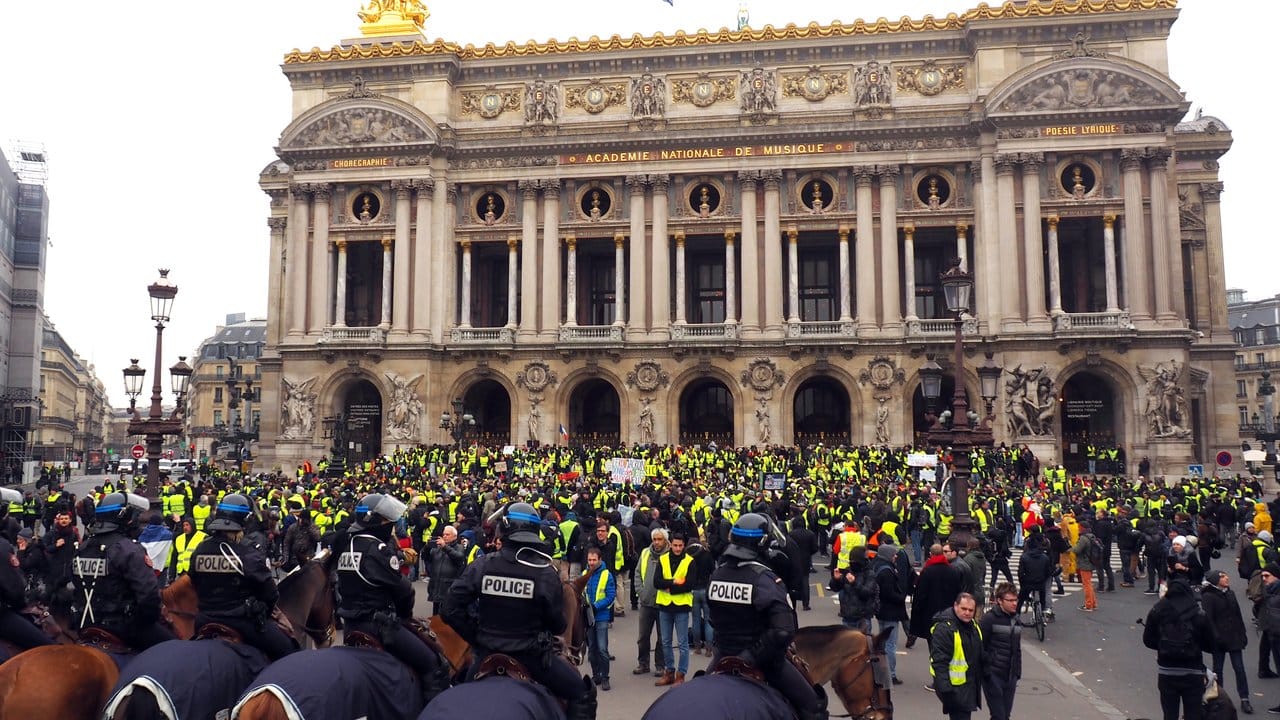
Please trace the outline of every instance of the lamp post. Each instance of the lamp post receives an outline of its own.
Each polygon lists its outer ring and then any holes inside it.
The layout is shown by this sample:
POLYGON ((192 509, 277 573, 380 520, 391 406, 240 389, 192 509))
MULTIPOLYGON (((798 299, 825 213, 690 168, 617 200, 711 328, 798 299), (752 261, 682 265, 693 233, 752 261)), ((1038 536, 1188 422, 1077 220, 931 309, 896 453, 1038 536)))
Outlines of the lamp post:
POLYGON ((452 413, 445 411, 441 414, 439 428, 446 430, 453 439, 456 446, 460 446, 468 431, 476 427, 476 420, 472 414, 464 412, 464 404, 461 398, 455 398, 451 403, 452 413))
MULTIPOLYGON (((963 316, 969 312, 973 285, 973 277, 963 270, 958 259, 953 259, 941 278, 947 307, 954 317, 954 358, 953 371, 954 391, 950 408, 938 414, 928 435, 930 445, 950 448, 953 456, 951 471, 952 531, 947 543, 957 550, 967 547, 977 525, 969 515, 968 498, 971 469, 969 454, 974 447, 989 447, 993 444, 990 424, 992 404, 996 395, 1001 370, 993 365, 989 354, 987 366, 978 370, 982 382, 981 390, 988 409, 986 421, 982 421, 977 412, 971 411, 964 385, 963 316)), ((922 389, 929 407, 933 407, 941 392, 941 370, 933 368, 922 369, 922 389)))
POLYGON ((228 376, 224 381, 227 388, 228 423, 221 426, 220 443, 234 446, 234 457, 237 469, 243 461, 252 459, 251 453, 245 452, 246 444, 259 439, 259 428, 256 422, 251 427, 244 421, 249 402, 254 399, 254 386, 252 377, 246 377, 234 358, 228 358, 229 366, 228 376), (238 413, 242 398, 245 402, 246 413, 238 413), (243 386, 239 382, 243 378, 243 386))
POLYGON ((347 429, 347 422, 344 414, 325 417, 322 421, 322 437, 332 441, 329 453, 329 459, 325 471, 325 477, 340 478, 345 475, 347 447, 346 435, 347 429))
POLYGON ((143 495, 154 500, 160 485, 159 461, 166 435, 179 436, 183 433, 182 407, 193 370, 182 357, 170 370, 172 390, 176 397, 175 408, 169 417, 164 417, 162 409, 161 371, 162 353, 162 335, 165 325, 169 321, 172 304, 179 288, 168 279, 168 269, 160 269, 160 278, 147 287, 151 305, 151 318, 156 324, 154 374, 149 414, 144 418, 140 415, 135 403, 141 392, 146 371, 138 365, 138 359, 131 359, 131 365, 123 370, 126 393, 130 399, 130 410, 133 416, 128 425, 128 434, 145 436, 148 465, 146 485, 142 488, 134 488, 143 495))
POLYGON ((1261 397, 1263 405, 1262 412, 1263 421, 1260 427, 1257 421, 1257 413, 1254 414, 1255 437, 1263 443, 1265 454, 1264 463, 1272 466, 1276 481, 1280 481, 1280 465, 1277 461, 1275 442, 1280 436, 1276 430, 1276 414, 1274 404, 1275 387, 1270 380, 1270 370, 1263 370, 1257 391, 1258 396, 1261 397))

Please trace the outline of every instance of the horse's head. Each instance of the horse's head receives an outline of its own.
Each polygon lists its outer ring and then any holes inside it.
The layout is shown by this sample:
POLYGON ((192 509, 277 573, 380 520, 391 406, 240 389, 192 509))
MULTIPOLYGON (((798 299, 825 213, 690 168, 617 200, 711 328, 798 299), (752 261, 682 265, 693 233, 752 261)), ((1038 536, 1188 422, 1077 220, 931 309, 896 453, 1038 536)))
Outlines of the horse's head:
POLYGON ((178 639, 190 639, 194 634, 195 617, 198 609, 198 599, 190 577, 184 574, 167 587, 161 590, 162 608, 162 618, 172 629, 178 639))
MULTIPOLYGON (((335 633, 334 622, 336 611, 336 599, 334 591, 333 570, 336 565, 337 554, 325 550, 279 582, 280 597, 277 604, 296 632, 301 629, 316 647, 326 647, 331 644, 335 633)), ((304 638, 300 635, 296 636, 300 643, 304 638)))
POLYGON ((584 658, 587 639, 587 631, 588 613, 593 612, 584 597, 588 576, 584 575, 563 583, 563 592, 564 610, 567 622, 566 630, 562 638, 562 653, 573 665, 580 665, 584 658))

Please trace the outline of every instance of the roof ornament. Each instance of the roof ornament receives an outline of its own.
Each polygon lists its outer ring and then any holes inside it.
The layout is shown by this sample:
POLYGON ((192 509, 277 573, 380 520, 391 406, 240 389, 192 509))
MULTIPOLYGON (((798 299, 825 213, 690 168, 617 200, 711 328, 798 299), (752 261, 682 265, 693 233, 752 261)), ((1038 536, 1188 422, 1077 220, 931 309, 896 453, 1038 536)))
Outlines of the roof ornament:
POLYGON ((1059 59, 1063 59, 1079 57, 1106 57, 1106 53, 1097 50, 1091 49, 1088 45, 1091 38, 1082 31, 1078 31, 1073 39, 1071 48, 1060 53, 1056 57, 1059 59))
POLYGON ((361 75, 357 74, 352 77, 352 89, 347 92, 344 96, 346 98, 367 98, 378 97, 378 95, 367 88, 365 81, 361 75))
POLYGON ((421 34, 423 26, 430 14, 426 6, 419 0, 368 0, 357 14, 363 23, 360 28, 362 35, 369 37, 383 37, 421 34))

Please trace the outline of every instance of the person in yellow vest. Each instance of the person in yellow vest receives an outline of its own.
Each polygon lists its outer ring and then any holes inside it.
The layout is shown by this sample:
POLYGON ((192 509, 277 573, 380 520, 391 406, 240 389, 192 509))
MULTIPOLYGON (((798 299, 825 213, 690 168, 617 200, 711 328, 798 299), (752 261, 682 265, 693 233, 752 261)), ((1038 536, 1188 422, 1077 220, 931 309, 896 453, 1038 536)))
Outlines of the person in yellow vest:
POLYGON ((613 620, 612 610, 617 593, 615 577, 603 563, 600 549, 593 546, 587 550, 585 555, 588 579, 584 591, 584 598, 591 604, 594 614, 594 622, 588 630, 589 657, 593 682, 603 691, 611 690, 609 678, 610 662, 608 640, 608 632, 613 620))
POLYGON ((206 523, 211 514, 213 509, 210 504, 208 495, 202 495, 197 504, 192 507, 191 516, 195 524, 196 529, 204 532, 206 523))
POLYGON ((850 555, 855 548, 866 545, 866 538, 860 531, 858 524, 850 518, 844 524, 844 528, 836 538, 833 549, 835 563, 833 577, 840 577, 850 566, 850 555))
POLYGON ((931 628, 930 651, 930 672, 933 688, 942 704, 943 711, 952 720, 968 720, 979 704, 981 682, 983 674, 983 645, 981 631, 974 619, 978 604, 971 594, 961 592, 951 608, 940 612, 931 628))
POLYGON ((190 568, 191 557, 196 549, 208 536, 202 531, 197 530, 193 519, 185 516, 181 521, 182 532, 174 537, 172 564, 175 578, 187 572, 190 568))
POLYGON ((656 590, 656 604, 659 614, 660 644, 665 658, 665 672, 654 686, 680 685, 684 682, 689 660, 689 620, 693 603, 692 593, 694 578, 690 576, 693 566, 692 557, 684 553, 686 538, 682 533, 674 533, 670 540, 670 551, 659 557, 657 572, 654 578, 654 586, 656 590), (672 644, 673 632, 676 645, 679 650, 678 665, 672 644))

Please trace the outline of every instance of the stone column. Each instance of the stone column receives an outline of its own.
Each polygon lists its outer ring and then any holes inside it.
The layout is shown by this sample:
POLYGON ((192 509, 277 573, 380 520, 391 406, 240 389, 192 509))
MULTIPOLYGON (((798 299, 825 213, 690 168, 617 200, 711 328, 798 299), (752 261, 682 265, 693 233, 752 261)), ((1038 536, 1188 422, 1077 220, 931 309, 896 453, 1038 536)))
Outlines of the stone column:
POLYGON ((543 207, 542 304, 541 334, 544 338, 554 341, 558 336, 561 319, 561 281, 563 270, 560 258, 559 214, 560 183, 559 179, 547 179, 541 181, 543 193, 543 207))
POLYGON ((522 197, 521 216, 522 227, 521 240, 521 277, 518 337, 523 341, 529 341, 537 336, 538 326, 537 310, 538 306, 537 257, 537 204, 538 180, 522 180, 517 184, 522 197))
POLYGON ((1180 278, 1182 261, 1180 240, 1171 241, 1168 224, 1168 199, 1167 164, 1172 152, 1167 148, 1149 148, 1147 155, 1151 204, 1151 240, 1153 252, 1152 263, 1155 294, 1155 308, 1157 320, 1166 323, 1175 323, 1178 319, 1176 308, 1179 303, 1174 293, 1182 294, 1182 286, 1173 282, 1175 278, 1180 278))
POLYGON ((900 169, 896 166, 882 166, 878 168, 880 183, 880 249, 883 316, 882 329, 888 334, 895 334, 901 327, 898 251, 898 230, 896 222, 896 181, 900 169))
POLYGON ((518 248, 519 242, 519 235, 510 235, 507 240, 508 252, 507 317, 506 327, 515 328, 517 324, 518 290, 519 264, 518 248))
POLYGON ((281 328, 281 320, 289 316, 289 299, 282 282, 285 265, 287 219, 281 215, 267 218, 270 231, 270 247, 269 264, 267 329, 266 334, 268 345, 279 345, 282 337, 281 328))
MULTIPOLYGON (((646 291, 648 284, 645 233, 645 188, 648 183, 647 177, 643 175, 631 175, 625 177, 625 184, 628 190, 630 205, 629 213, 630 227, 630 259, 629 282, 625 285, 626 306, 630 313, 624 316, 619 314, 618 319, 629 324, 629 337, 642 340, 647 334, 646 313, 649 306, 646 291)), ((620 298, 624 291, 623 285, 619 285, 617 293, 620 298)))
MULTIPOLYGON (((968 224, 959 221, 956 225, 956 256, 960 261, 960 266, 962 270, 972 273, 967 252, 967 238, 968 224)), ((975 292, 974 304, 975 302, 975 315, 977 315, 976 308, 977 296, 975 292)))
POLYGON ((997 235, 996 203, 997 187, 994 157, 990 151, 994 140, 985 138, 983 152, 979 163, 970 167, 975 197, 975 234, 974 251, 971 263, 975 276, 975 286, 979 292, 979 316, 985 319, 988 333, 998 333, 1004 318, 1000 304, 1000 247, 997 235))
POLYGON ((432 210, 435 257, 433 269, 439 280, 433 285, 432 300, 433 328, 442 341, 450 336, 450 330, 455 322, 457 307, 457 297, 460 287, 458 276, 458 257, 459 249, 454 239, 454 225, 456 216, 457 187, 445 178, 437 178, 432 210))
POLYGON ((786 230, 788 251, 787 273, 788 311, 787 317, 788 323, 799 323, 802 319, 800 313, 798 284, 799 280, 798 263, 798 230, 795 226, 791 226, 786 230))
POLYGON ((724 234, 725 242, 725 278, 726 288, 725 311, 725 323, 732 324, 737 323, 736 282, 735 251, 734 246, 736 234, 734 230, 725 230, 724 234))
POLYGON ((408 180, 393 180, 391 184, 395 198, 395 229, 392 294, 393 302, 391 317, 393 334, 407 334, 409 329, 410 285, 410 245, 411 201, 412 183, 408 180))
POLYGON ((1044 243, 1040 207, 1040 167, 1043 163, 1043 153, 1024 153, 1022 157, 1022 192, 1024 227, 1023 248, 1025 265, 1024 274, 1026 281, 1026 323, 1047 331, 1050 326, 1046 317, 1045 298, 1044 243))
POLYGON ((677 230, 674 235, 676 249, 675 254, 676 269, 675 274, 675 323, 681 325, 686 324, 686 297, 685 254, 684 250, 686 237, 684 230, 677 230))
POLYGON ((871 166, 858 166, 853 168, 855 183, 856 234, 855 239, 856 269, 856 314, 860 335, 871 334, 878 325, 876 301, 876 279, 872 185, 875 169, 871 166))
POLYGON ((841 225, 838 229, 839 255, 839 284, 840 300, 839 309, 841 322, 851 322, 853 318, 851 312, 851 276, 849 242, 850 228, 846 225, 841 225))
POLYGON ((471 328, 471 301, 472 297, 471 276, 471 240, 461 240, 458 244, 462 252, 462 274, 460 298, 460 314, 459 327, 466 328, 471 328))
POLYGON ((782 299, 782 288, 779 281, 783 269, 781 245, 780 210, 780 201, 779 188, 782 176, 781 170, 769 169, 761 172, 765 190, 765 225, 764 248, 765 292, 764 303, 765 313, 763 330, 766 337, 779 338, 784 337, 782 299))
POLYGON ((1022 316, 1021 307, 1022 282, 1018 277, 1020 264, 1018 260, 1015 199, 1014 194, 1014 171, 1019 158, 1014 154, 1003 154, 995 157, 997 208, 995 215, 999 252, 998 264, 1008 268, 1015 268, 1014 272, 1007 272, 1003 275, 993 274, 993 278, 998 278, 1000 314, 1004 320, 1003 327, 1019 322, 1022 316))
POLYGON ((434 287, 442 282, 432 263, 434 248, 432 208, 435 183, 432 177, 416 178, 412 185, 416 191, 416 220, 412 262, 413 287, 412 291, 412 332, 416 335, 431 336, 430 324, 431 297, 434 287))
POLYGON ((1106 297, 1106 311, 1110 313, 1116 313, 1120 311, 1118 296, 1115 237, 1115 215, 1109 213, 1103 216, 1104 226, 1104 266, 1106 297))
POLYGON ((1215 341, 1224 340, 1228 341, 1233 340, 1226 310, 1225 300, 1226 294, 1223 249, 1223 232, 1221 215, 1220 196, 1224 188, 1224 182, 1212 182, 1199 184, 1200 199, 1203 205, 1206 230, 1205 251, 1205 261, 1207 265, 1208 294, 1209 298, 1207 311, 1210 319, 1210 334, 1215 341))
POLYGON ((1047 236, 1047 241, 1049 272, 1048 280, 1050 305, 1049 310, 1051 316, 1057 316, 1063 314, 1061 302, 1060 259, 1059 246, 1059 238, 1058 229, 1060 220, 1058 215, 1049 215, 1046 220, 1048 229, 1047 236))
POLYGON ((310 222, 310 186, 303 184, 290 185, 292 218, 290 225, 292 229, 286 281, 291 299, 288 332, 289 336, 299 336, 305 333, 307 305, 308 234, 310 222))
POLYGON ((382 265, 382 295, 380 327, 385 331, 390 328, 392 313, 392 291, 393 269, 392 239, 385 236, 381 242, 383 250, 382 265))
POLYGON ((331 185, 323 183, 313 185, 313 228, 311 248, 311 269, 309 321, 307 329, 308 333, 318 333, 331 322, 329 314, 333 304, 333 286, 329 279, 333 250, 329 242, 330 200, 331 185))
POLYGON ((564 323, 567 327, 576 325, 576 288, 577 284, 576 265, 576 235, 570 234, 565 237, 566 255, 566 287, 565 291, 566 299, 565 319, 564 323))
POLYGON ((347 242, 343 240, 336 241, 337 257, 335 318, 334 323, 335 327, 346 327, 345 319, 347 291, 347 242))
POLYGON ((903 252, 904 274, 904 299, 905 317, 910 321, 917 320, 916 307, 916 292, 914 258, 914 235, 915 229, 914 224, 908 224, 904 226, 903 252))
POLYGON ((759 260, 757 206, 757 171, 739 171, 738 178, 741 195, 741 254, 742 258, 741 297, 741 320, 743 335, 756 335, 760 329, 760 271, 759 260))
POLYGON ((614 298, 615 306, 614 310, 615 318, 613 324, 620 326, 625 325, 626 309, 626 301, 625 297, 626 287, 625 242, 626 236, 621 232, 616 232, 614 237, 615 249, 615 262, 614 275, 615 285, 614 298))
POLYGON ((1143 161, 1142 151, 1137 149, 1123 149, 1121 153, 1122 184, 1124 197, 1124 223, 1123 230, 1125 293, 1132 320, 1146 320, 1151 318, 1150 292, 1147 278, 1152 268, 1152 258, 1147 251, 1141 173, 1143 161))
POLYGON ((668 205, 668 188, 669 178, 665 175, 649 175, 653 191, 652 245, 651 270, 653 293, 650 320, 652 333, 659 338, 666 338, 669 333, 668 329, 671 319, 671 307, 670 266, 667 227, 669 210, 668 205))

